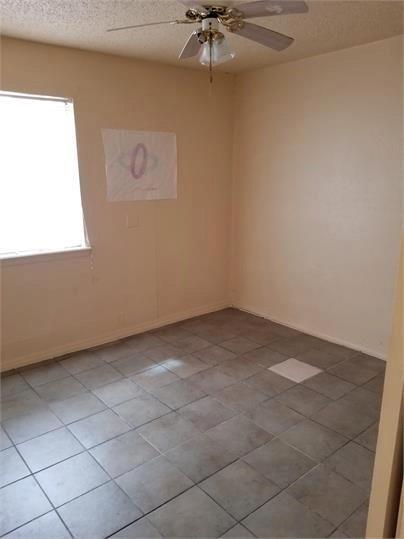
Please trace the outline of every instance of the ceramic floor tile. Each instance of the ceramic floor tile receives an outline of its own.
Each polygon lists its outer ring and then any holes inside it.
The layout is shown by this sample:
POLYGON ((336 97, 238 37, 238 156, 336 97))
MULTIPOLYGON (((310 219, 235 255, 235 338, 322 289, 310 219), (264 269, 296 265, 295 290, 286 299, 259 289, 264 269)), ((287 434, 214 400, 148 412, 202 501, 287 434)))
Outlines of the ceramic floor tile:
POLYGON ((116 482, 141 510, 146 513, 152 510, 193 486, 193 482, 174 466, 165 458, 165 457, 161 456, 117 478, 116 482))
POLYGON ((230 360, 236 358, 236 355, 232 352, 220 346, 211 346, 195 352, 194 351, 193 355, 200 359, 210 366, 215 366, 225 361, 230 360))
POLYGON ((355 439, 355 441, 364 447, 372 451, 376 451, 376 447, 378 434, 379 423, 377 422, 372 425, 367 429, 358 435, 355 439))
POLYGON ((115 368, 108 364, 105 364, 100 367, 82 372, 75 375, 86 388, 91 389, 111 383, 123 377, 115 368))
POLYGON ((158 329, 153 331, 153 334, 167 342, 171 342, 176 340, 185 338, 191 336, 191 332, 187 331, 181 327, 181 323, 176 324, 171 324, 158 329))
POLYGON ((178 358, 165 360, 160 364, 181 378, 186 378, 194 374, 209 368, 208 365, 202 361, 195 357, 191 355, 186 355, 178 358))
POLYGON ((171 412, 171 409, 150 395, 145 395, 126 402, 114 407, 114 411, 133 427, 138 427, 171 412))
POLYGON ((8 435, 15 444, 21 443, 25 441, 45 433, 63 426, 59 419, 54 414, 48 410, 41 409, 39 410, 27 415, 19 416, 9 419, 3 422, 3 426, 8 435))
POLYGON ((162 387, 166 385, 179 380, 179 377, 167 369, 158 364, 157 366, 153 367, 135 375, 131 377, 134 382, 146 390, 150 391, 157 388, 162 387))
POLYGON ((348 537, 355 538, 362 538, 366 537, 366 528, 368 512, 368 503, 366 503, 360 507, 342 524, 340 528, 348 537))
POLYGON ((93 393, 108 406, 112 407, 145 394, 144 390, 129 379, 122 379, 100 387, 93 389, 93 393))
POLYGON ((1 376, 1 389, 0 393, 1 399, 9 398, 30 388, 28 384, 20 374, 12 374, 14 375, 1 376))
POLYGON ((350 538, 349 537, 349 536, 343 532, 341 528, 337 528, 329 537, 331 538, 346 539, 350 538))
POLYGON ((35 367, 30 367, 25 369, 20 372, 23 377, 30 385, 35 386, 41 385, 50 382, 69 376, 69 372, 66 370, 59 364, 55 362, 56 363, 48 363, 41 366, 35 367))
POLYGON ((167 343, 148 350, 144 352, 144 355, 157 363, 160 363, 169 360, 179 359, 181 357, 188 355, 183 351, 170 344, 167 343))
POLYGON ((313 468, 318 463, 307 456, 278 439, 275 439, 244 456, 243 460, 264 476, 283 489, 313 468))
POLYGON ((359 386, 341 398, 339 402, 343 403, 347 403, 353 406, 359 411, 365 410, 366 414, 373 417, 375 421, 379 419, 381 404, 381 395, 367 390, 359 386))
POLYGON ((175 346, 181 350, 189 354, 203 349, 209 347, 211 343, 200 337, 196 335, 189 335, 179 339, 175 339, 175 346))
POLYGON ((91 393, 85 392, 87 393, 81 393, 75 396, 65 400, 51 402, 49 406, 52 410, 60 419, 63 423, 68 424, 105 410, 106 406, 91 393))
POLYGON ((318 515, 308 509, 286 493, 283 492, 271 500, 244 519, 242 523, 258 537, 265 538, 265 537, 314 538, 323 538, 328 536, 332 531, 334 526, 318 515))
POLYGON ((283 338, 275 341, 268 344, 268 347, 273 350, 285 355, 289 358, 294 357, 309 350, 313 347, 309 341, 303 340, 299 337, 294 337, 290 338, 283 338))
POLYGON ((247 410, 249 410, 255 407, 259 404, 267 399, 266 395, 250 387, 246 384, 240 382, 227 387, 215 393, 214 396, 220 401, 227 406, 241 412, 247 410))
POLYGON ((252 538, 256 537, 243 526, 240 524, 238 524, 232 528, 228 531, 222 535, 222 538, 229 538, 240 539, 252 538))
POLYGON ((221 445, 204 434, 199 434, 183 444, 168 451, 165 455, 170 461, 173 464, 195 483, 199 482, 209 476, 226 466, 237 458, 236 454, 227 450, 221 445))
POLYGON ((266 370, 247 379, 243 381, 248 385, 254 389, 263 393, 267 395, 267 397, 272 397, 294 386, 295 382, 291 381, 290 379, 286 378, 268 370, 266 370))
POLYGON ((377 358, 363 353, 359 353, 359 354, 354 356, 352 359, 353 362, 360 366, 368 369, 373 370, 379 373, 384 373, 386 366, 386 361, 377 358))
POLYGON ((65 427, 48 433, 18 445, 18 449, 32 471, 36 472, 44 468, 48 467, 77 454, 85 450, 83 447, 69 431, 65 427))
POLYGON ((304 381, 302 384, 330 398, 335 400, 340 398, 347 393, 353 390, 356 386, 351 383, 325 372, 321 372, 321 373, 304 381))
POLYGON ((180 380, 156 389, 152 390, 153 395, 160 401, 167 405, 172 409, 177 409, 190 403, 200 399, 206 395, 204 391, 191 383, 185 379, 186 380, 180 380))
POLYGON ((236 521, 231 517, 208 496, 196 486, 194 488, 181 495, 148 515, 148 518, 164 537, 182 537, 180 538, 199 537, 210 538, 219 537, 230 528, 236 524, 236 521))
POLYGON ((299 383, 320 373, 321 370, 306 363, 300 361, 293 358, 291 358, 283 362, 269 367, 270 371, 285 377, 297 383, 299 383))
POLYGON ((287 492, 297 500, 304 504, 307 508, 315 512, 336 526, 340 525, 346 519, 366 500, 367 494, 361 489, 338 474, 335 473, 323 465, 318 465, 288 488, 287 492))
POLYGON ((124 376, 130 376, 144 371, 157 365, 153 360, 147 357, 143 354, 134 354, 126 358, 123 358, 114 362, 110 364, 112 366, 124 376))
POLYGON ((229 408, 213 397, 208 396, 191 403, 179 409, 178 413, 193 424, 195 427, 201 431, 205 431, 232 417, 238 413, 234 409, 229 408))
MULTIPOLYGON (((342 360, 346 360, 358 354, 358 352, 349 348, 339 345, 332 343, 327 343, 321 345, 321 349, 326 351, 336 356, 342 360)), ((318 348, 316 345, 314 348, 318 348)))
POLYGON ((90 453, 109 474, 112 477, 117 477, 154 458, 160 454, 138 434, 134 431, 130 431, 118 437, 108 441, 91 449, 90 453))
POLYGON ((96 462, 91 456, 86 453, 82 453, 42 471, 36 474, 37 479, 49 498, 56 507, 61 505, 83 494, 108 481, 109 477, 96 462))
POLYGON ((0 528, 11 537, 41 539, 50 533, 56 539, 69 537, 63 522, 50 506, 37 485, 21 475, 33 471, 75 537, 144 537, 296 537, 356 536, 363 533, 371 464, 373 460, 385 364, 376 358, 332 344, 250 314, 229 308, 128 338, 97 349, 80 352, 3 377, 2 411, 5 427, 2 436, 3 459, 10 459, 2 478, 9 483, 0 490, 10 514, 0 528), (364 374, 372 372, 372 378, 362 383, 364 374), (8 436, 17 443, 20 457, 8 436), (359 387, 342 377, 354 379, 359 387), (193 484, 203 485, 208 494, 193 484), (146 518, 141 511, 151 511, 146 518), (25 490, 30 493, 24 503, 25 490))
POLYGON ((372 391, 379 394, 382 394, 384 386, 384 374, 381 374, 370 380, 370 381, 363 385, 363 388, 368 389, 366 390, 372 391))
POLYGON ((142 426, 137 430, 147 441, 159 450, 164 452, 186 441, 199 433, 199 432, 190 421, 188 421, 175 412, 171 413, 142 426))
POLYGON ((241 336, 246 338, 260 345, 266 345, 274 341, 279 340, 279 336, 268 328, 262 327, 264 328, 254 328, 248 329, 242 332, 241 336))
POLYGON ((149 332, 145 332, 147 333, 138 334, 128 338, 123 341, 129 348, 131 350, 135 352, 144 352, 148 350, 156 347, 163 344, 163 341, 156 336, 149 332))
POLYGON ((246 338, 242 337, 237 337, 235 338, 221 343, 221 346, 229 350, 237 355, 241 355, 251 351, 259 347, 260 345, 246 338))
POLYGON ((238 460, 212 476, 201 483, 200 486, 204 491, 237 520, 240 520, 256 509, 278 493, 279 489, 276 485, 263 476, 243 461, 238 460))
POLYGON ((350 402, 338 400, 331 403, 312 416, 313 420, 318 423, 333 430, 346 437, 351 438, 355 437, 375 422, 374 413, 370 413, 365 409, 360 409, 357 405, 350 402))
POLYGON ((0 452, 0 488, 8 484, 16 481, 30 475, 30 471, 27 467, 14 447, 11 447, 0 452))
POLYGON ((74 423, 73 423, 68 426, 69 429, 85 448, 89 448, 104 442, 130 430, 130 426, 111 410, 107 410, 74 423))
POLYGON ((307 420, 299 423, 281 434, 280 438, 284 441, 300 450, 316 460, 321 461, 333 453, 348 442, 347 438, 319 424, 309 420, 307 420))
POLYGON ((35 389, 41 398, 47 401, 64 400, 85 391, 85 387, 78 381, 74 378, 70 376, 64 378, 38 386, 37 385, 35 389))
POLYGON ((103 346, 94 350, 94 351, 98 358, 105 362, 109 363, 117 360, 123 358, 133 355, 133 351, 129 348, 125 342, 121 341, 117 341, 117 342, 103 346))
POLYGON ((71 539, 71 536, 55 511, 51 511, 4 536, 4 539, 71 539))
POLYGON ((231 328, 229 329, 221 327, 216 327, 210 326, 212 327, 199 331, 198 335, 205 340, 213 344, 217 344, 218 345, 225 341, 231 340, 237 336, 235 332, 233 332, 231 328))
POLYGON ((238 415, 218 425, 207 431, 208 436, 223 446, 231 452, 235 452, 239 457, 266 443, 273 437, 273 436, 242 415, 238 415))
POLYGON ((102 360, 100 360, 94 352, 88 351, 83 351, 75 354, 60 361, 61 366, 73 375, 88 370, 102 366, 103 364, 102 360))
POLYGON ((30 389, 4 399, 1 403, 1 419, 4 421, 22 415, 32 414, 33 412, 47 409, 46 404, 33 390, 30 389))
POLYGON ((230 385, 234 384, 236 380, 220 371, 216 366, 195 374, 189 377, 188 381, 204 390, 207 394, 212 394, 221 389, 230 385))
POLYGON ((238 381, 245 380, 243 379, 249 378, 255 374, 262 372, 264 368, 256 363, 242 358, 235 358, 237 359, 228 360, 218 365, 218 370, 231 377, 238 381))
POLYGON ((32 477, 28 477, 4 487, 0 491, 0 506, 2 509, 2 517, 0 520, 0 536, 46 513, 53 509, 38 485, 32 477))
POLYGON ((355 361, 355 358, 352 358, 335 366, 331 368, 328 372, 351 383, 358 385, 364 384, 379 374, 374 370, 361 365, 355 361))
POLYGON ((312 349, 296 356, 297 360, 304 362, 318 368, 322 370, 326 370, 340 363, 341 362, 341 358, 328 352, 321 348, 319 349, 312 349))
POLYGON ((324 465, 341 475, 367 492, 370 492, 373 471, 374 457, 374 453, 354 442, 351 442, 341 448, 324 461, 324 465))
POLYGON ((12 446, 12 443, 10 439, 2 427, 0 425, 0 449, 1 451, 8 448, 12 446))
POLYGON ((133 503, 130 499, 115 483, 111 481, 80 497, 68 503, 59 509, 60 514, 62 518, 75 538, 103 538, 108 536, 134 520, 142 516, 141 512, 133 503))
POLYGON ((273 399, 263 402, 253 409, 245 412, 246 416, 262 428, 274 435, 277 435, 301 421, 305 419, 305 417, 297 412, 273 399))
POLYGON ((288 356, 282 354, 267 347, 260 347, 244 354, 242 357, 247 360, 252 361, 266 368, 270 367, 278 363, 280 363, 288 359, 288 356))
POLYGON ((150 522, 147 517, 143 517, 132 524, 126 527, 115 534, 111 537, 117 538, 126 539, 155 539, 163 537, 158 531, 150 522))
POLYGON ((273 322, 268 321, 270 329, 281 338, 284 339, 290 339, 303 335, 302 332, 299 331, 283 325, 273 322))
POLYGON ((317 411, 323 408, 332 401, 323 395, 300 384, 298 384, 277 396, 276 400, 288 406, 292 409, 308 417, 317 411))

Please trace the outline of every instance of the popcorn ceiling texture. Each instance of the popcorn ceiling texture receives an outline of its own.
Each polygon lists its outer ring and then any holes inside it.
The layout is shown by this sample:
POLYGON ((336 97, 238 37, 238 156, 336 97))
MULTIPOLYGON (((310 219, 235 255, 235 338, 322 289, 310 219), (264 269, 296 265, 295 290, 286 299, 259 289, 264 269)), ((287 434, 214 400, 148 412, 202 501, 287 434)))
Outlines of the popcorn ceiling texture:
MULTIPOLYGON (((173 0, 0 0, 0 28, 3 35, 36 41, 110 53, 193 68, 202 68, 195 60, 179 61, 177 56, 194 25, 160 26, 109 34, 105 30, 111 27, 182 18, 186 9, 181 3, 173 0)), ((403 30, 402 3, 395 1, 309 1, 309 14, 262 18, 253 21, 294 37, 296 41, 289 49, 280 53, 276 52, 237 36, 229 35, 229 43, 237 53, 237 58, 217 69, 228 72, 238 72, 307 57, 379 40, 400 34, 403 30)), ((238 4, 228 0, 227 4, 238 4)), ((225 2, 217 0, 216 4, 225 2)))

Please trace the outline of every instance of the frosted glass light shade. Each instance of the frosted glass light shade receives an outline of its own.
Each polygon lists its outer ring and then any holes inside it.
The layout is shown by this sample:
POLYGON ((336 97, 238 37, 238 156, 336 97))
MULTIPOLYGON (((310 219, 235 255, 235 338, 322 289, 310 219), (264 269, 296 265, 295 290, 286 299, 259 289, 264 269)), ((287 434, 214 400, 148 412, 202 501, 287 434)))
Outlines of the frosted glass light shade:
POLYGON ((212 41, 211 45, 207 40, 202 46, 199 55, 199 61, 202 65, 209 66, 210 60, 210 45, 212 49, 211 51, 212 65, 217 65, 225 62, 230 60, 235 57, 235 53, 229 48, 225 38, 220 39, 222 40, 212 41))

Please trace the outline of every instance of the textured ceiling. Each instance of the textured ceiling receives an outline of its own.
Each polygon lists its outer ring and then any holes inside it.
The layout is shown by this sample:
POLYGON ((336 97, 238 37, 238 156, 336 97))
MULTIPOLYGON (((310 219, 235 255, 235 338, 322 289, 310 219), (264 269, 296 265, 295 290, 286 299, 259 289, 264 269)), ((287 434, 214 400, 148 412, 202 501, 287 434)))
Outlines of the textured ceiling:
MULTIPOLYGON (((177 55, 194 25, 159 26, 106 34, 106 29, 110 27, 182 18, 186 8, 175 0, 0 0, 0 28, 3 35, 43 42, 99 51, 194 68, 200 67, 195 60, 178 61, 177 55)), ((222 71, 237 72, 315 55, 386 38, 403 32, 403 5, 402 1, 378 0, 312 0, 308 0, 309 13, 257 19, 253 21, 294 37, 296 41, 291 47, 282 52, 276 52, 237 36, 227 34, 229 43, 236 53, 237 58, 219 67, 222 71)), ((237 5, 237 1, 216 0, 215 4, 237 5)))

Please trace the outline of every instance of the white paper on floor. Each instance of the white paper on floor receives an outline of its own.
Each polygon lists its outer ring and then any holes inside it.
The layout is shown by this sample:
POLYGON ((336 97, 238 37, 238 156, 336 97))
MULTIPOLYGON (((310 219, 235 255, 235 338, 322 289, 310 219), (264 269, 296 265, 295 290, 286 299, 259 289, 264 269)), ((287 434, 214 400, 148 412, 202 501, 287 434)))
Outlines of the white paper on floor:
POLYGON ((175 133, 163 132, 136 131, 109 129, 102 129, 102 133, 106 165, 107 189, 107 201, 114 201, 172 199, 177 198, 177 156, 176 137, 175 133))
POLYGON ((322 370, 306 363, 298 360, 294 358, 290 358, 269 368, 269 370, 274 372, 295 382, 299 383, 318 374, 322 372, 322 370))

